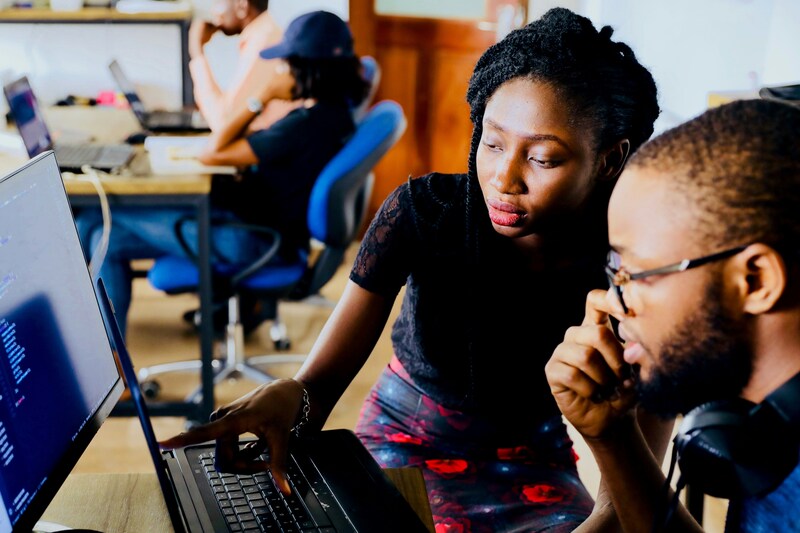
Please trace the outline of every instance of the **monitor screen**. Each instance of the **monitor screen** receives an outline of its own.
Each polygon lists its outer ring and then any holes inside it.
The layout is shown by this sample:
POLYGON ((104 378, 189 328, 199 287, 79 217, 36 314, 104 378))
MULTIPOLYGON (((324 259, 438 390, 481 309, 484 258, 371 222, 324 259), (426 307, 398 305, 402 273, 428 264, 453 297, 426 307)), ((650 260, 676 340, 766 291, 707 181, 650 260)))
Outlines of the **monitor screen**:
POLYGON ((19 170, 0 180, 0 532, 29 530, 40 516, 121 394, 122 386, 75 227, 65 190, 52 151, 29 162, 19 170))
POLYGON ((53 148, 52 139, 45 122, 40 108, 27 78, 23 77, 3 87, 9 106, 10 112, 19 132, 30 158, 53 148))

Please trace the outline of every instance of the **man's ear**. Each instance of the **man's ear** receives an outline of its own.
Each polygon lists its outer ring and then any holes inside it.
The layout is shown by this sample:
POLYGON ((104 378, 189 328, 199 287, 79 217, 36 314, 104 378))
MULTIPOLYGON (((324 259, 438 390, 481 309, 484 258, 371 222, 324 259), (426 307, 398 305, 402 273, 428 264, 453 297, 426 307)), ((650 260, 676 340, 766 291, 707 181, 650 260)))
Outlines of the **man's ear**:
POLYGON ((756 243, 749 246, 737 256, 733 265, 736 286, 741 302, 743 312, 752 315, 764 314, 775 309, 781 299, 786 293, 788 281, 787 267, 782 257, 773 247, 760 243, 756 243))
POLYGON ((605 181, 616 179, 620 173, 630 153, 630 141, 627 139, 622 139, 600 155, 600 166, 597 174, 599 179, 605 181))

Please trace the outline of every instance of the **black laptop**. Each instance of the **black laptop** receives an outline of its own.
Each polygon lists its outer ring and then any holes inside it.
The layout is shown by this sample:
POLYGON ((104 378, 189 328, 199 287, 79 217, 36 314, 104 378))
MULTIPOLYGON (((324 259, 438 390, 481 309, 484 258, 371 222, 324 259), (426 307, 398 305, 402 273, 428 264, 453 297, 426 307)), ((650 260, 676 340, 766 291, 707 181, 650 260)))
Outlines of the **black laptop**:
POLYGON ((55 150, 59 168, 65 171, 80 173, 83 166, 88 165, 96 169, 108 172, 114 172, 125 166, 134 156, 134 148, 125 144, 104 145, 100 144, 54 144, 35 95, 26 76, 4 86, 4 93, 9 105, 11 115, 17 127, 29 157, 34 157, 48 150, 55 150))
POLYGON ((200 113, 195 110, 186 110, 168 111, 160 110, 148 111, 137 93, 134 85, 125 74, 117 61, 113 60, 109 65, 109 69, 119 89, 124 95, 137 119, 144 130, 152 132, 205 132, 209 131, 208 125, 200 113))
POLYGON ((168 508, 176 531, 201 532, 245 531, 330 533, 347 532, 415 533, 428 531, 415 513, 352 432, 345 430, 324 431, 310 439, 294 441, 290 453, 288 471, 292 494, 286 497, 276 487, 269 472, 253 475, 237 475, 217 472, 214 467, 214 447, 212 443, 165 451, 159 449, 137 378, 100 280, 98 284, 98 294, 105 320, 117 351, 118 359, 131 393, 168 508))
POLYGON ((123 390, 111 346, 117 349, 120 364, 129 383, 174 528, 179 532, 264 531, 313 532, 426 532, 421 521, 353 434, 346 431, 324 431, 315 438, 292 442, 289 475, 293 496, 282 497, 267 472, 255 475, 232 475, 214 471, 213 443, 164 452, 159 450, 131 362, 101 281, 93 286, 81 248, 64 187, 52 152, 44 153, 0 181, 0 360, 0 531, 28 531, 44 511, 123 390))

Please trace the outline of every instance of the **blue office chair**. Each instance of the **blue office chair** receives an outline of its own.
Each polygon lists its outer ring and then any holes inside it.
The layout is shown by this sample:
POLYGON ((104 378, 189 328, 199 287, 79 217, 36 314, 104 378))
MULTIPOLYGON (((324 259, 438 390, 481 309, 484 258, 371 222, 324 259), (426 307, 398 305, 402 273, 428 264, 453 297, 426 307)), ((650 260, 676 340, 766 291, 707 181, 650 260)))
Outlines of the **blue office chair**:
MULTIPOLYGON (((307 218, 310 235, 323 246, 312 263, 303 251, 295 263, 269 264, 279 245, 280 236, 268 228, 258 228, 273 237, 273 246, 265 255, 250 265, 235 268, 228 264, 212 264, 213 275, 227 288, 229 319, 226 329, 224 359, 214 359, 215 383, 242 375, 256 382, 267 382, 275 379, 257 366, 304 361, 305 355, 273 355, 245 358, 243 328, 240 321, 239 294, 243 291, 254 294, 273 309, 271 333, 277 348, 288 348, 289 341, 278 314, 278 300, 302 300, 315 295, 332 277, 341 263, 349 245, 355 239, 363 221, 374 178, 371 170, 403 133, 406 123, 401 107, 395 102, 386 100, 376 104, 362 119, 352 137, 325 167, 317 179, 311 193, 307 218)), ((196 292, 199 285, 199 271, 193 259, 175 256, 166 256, 156 260, 147 277, 154 287, 170 294, 196 292)), ((199 370, 202 362, 195 360, 158 365, 139 370, 139 378, 148 396, 156 396, 159 388, 154 376, 168 372, 199 370)), ((197 398, 198 390, 190 395, 189 402, 197 398)))

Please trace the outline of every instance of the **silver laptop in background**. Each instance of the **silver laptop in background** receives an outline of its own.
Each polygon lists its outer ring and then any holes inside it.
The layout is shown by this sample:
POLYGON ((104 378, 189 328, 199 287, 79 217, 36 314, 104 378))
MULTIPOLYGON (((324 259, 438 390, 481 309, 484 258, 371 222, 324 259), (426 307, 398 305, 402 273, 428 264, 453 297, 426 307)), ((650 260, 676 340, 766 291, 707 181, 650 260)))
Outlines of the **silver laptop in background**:
POLYGON ((167 111, 147 111, 133 84, 125 74, 117 61, 113 60, 109 65, 109 69, 119 89, 123 93, 142 128, 151 132, 206 132, 210 129, 201 114, 195 110, 167 111))
POLYGON ((10 113, 22 138, 28 155, 32 158, 48 150, 54 150, 60 170, 80 173, 82 166, 89 165, 96 169, 108 172, 114 172, 128 164, 135 154, 134 147, 124 144, 105 145, 89 143, 73 144, 60 144, 54 145, 51 134, 44 120, 43 114, 27 77, 23 77, 4 86, 4 93, 9 105, 10 113))

